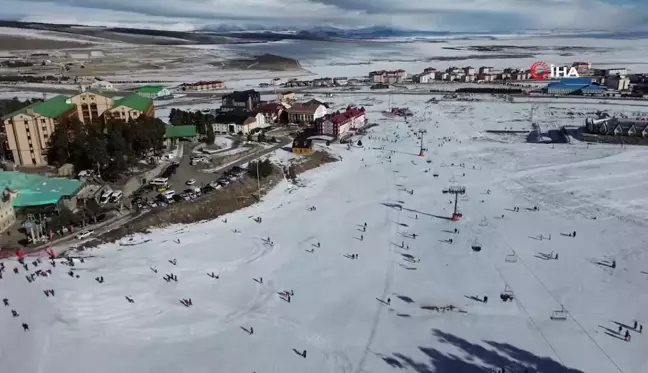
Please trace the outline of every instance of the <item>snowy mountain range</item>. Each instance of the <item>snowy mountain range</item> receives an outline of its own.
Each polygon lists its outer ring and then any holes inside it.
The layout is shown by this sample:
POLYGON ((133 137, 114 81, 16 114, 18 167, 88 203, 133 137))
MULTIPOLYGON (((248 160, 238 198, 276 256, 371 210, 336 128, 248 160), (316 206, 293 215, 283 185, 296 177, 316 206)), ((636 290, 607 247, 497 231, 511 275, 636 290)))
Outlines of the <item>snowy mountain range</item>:
POLYGON ((412 30, 381 26, 368 27, 352 29, 330 26, 307 28, 296 28, 276 26, 250 25, 230 25, 224 24, 222 25, 206 26, 200 30, 206 32, 228 33, 237 32, 269 32, 298 34, 306 36, 333 38, 343 38, 366 39, 404 37, 439 37, 450 36, 473 35, 488 35, 492 34, 491 32, 473 33, 468 34, 445 31, 434 31, 412 30))
MULTIPOLYGON (((232 33, 257 32, 293 34, 305 37, 322 38, 367 39, 427 37, 431 38, 480 36, 482 37, 495 36, 499 34, 492 31, 470 32, 433 31, 419 30, 382 26, 375 26, 350 29, 331 26, 326 26, 307 28, 301 28, 278 26, 271 26, 256 24, 244 24, 240 25, 226 24, 204 26, 199 32, 232 33)), ((571 36, 583 38, 605 38, 628 39, 644 38, 648 37, 648 31, 613 33, 596 30, 538 30, 530 29, 525 31, 506 33, 510 35, 520 36, 525 35, 562 36, 571 36)))

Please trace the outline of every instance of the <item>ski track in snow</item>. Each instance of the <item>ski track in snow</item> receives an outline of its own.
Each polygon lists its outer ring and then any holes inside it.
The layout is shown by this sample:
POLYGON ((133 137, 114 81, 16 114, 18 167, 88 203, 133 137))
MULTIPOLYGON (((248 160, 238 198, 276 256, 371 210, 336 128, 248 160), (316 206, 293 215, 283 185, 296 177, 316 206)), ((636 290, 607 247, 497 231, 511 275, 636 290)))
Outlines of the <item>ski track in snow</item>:
POLYGON ((364 147, 336 145, 330 147, 342 160, 302 174, 297 186, 285 180, 265 196, 262 203, 211 221, 165 228, 127 239, 89 251, 85 263, 76 262, 77 279, 67 276, 68 267, 58 263, 51 276, 28 285, 24 275, 10 273, 16 262, 6 260, 7 271, 0 283, 0 297, 11 299, 11 307, 0 307, 0 372, 42 373, 229 372, 371 373, 400 371, 410 373, 491 372, 503 365, 521 373, 526 365, 543 373, 637 373, 646 370, 648 339, 633 331, 631 343, 614 338, 615 321, 645 323, 648 306, 648 235, 646 148, 578 143, 549 145, 522 143, 521 137, 480 136, 485 130, 506 128, 529 129, 528 110, 536 106, 535 120, 547 128, 575 122, 570 112, 591 112, 602 105, 519 104, 509 105, 499 102, 443 102, 428 105, 423 97, 393 95, 393 105, 410 107, 415 114, 406 125, 402 118, 387 118, 379 112, 387 108, 387 99, 340 95, 330 98, 339 106, 368 103, 369 120, 380 124, 361 137, 364 147), (452 185, 465 185, 467 193, 459 198, 459 209, 465 216, 457 223, 442 218, 451 216, 453 197, 440 191, 452 185), (425 128, 426 156, 417 157, 419 146, 414 131, 425 128), (514 302, 500 302, 499 295, 507 284, 515 295, 514 302), (563 321, 550 321, 549 316, 564 305, 568 318, 563 321), (561 260, 542 260, 541 253, 559 252, 561 260), (618 262, 615 270, 595 263, 613 258, 618 262), (279 297, 279 292, 295 290, 290 303, 279 297), (168 283, 161 278, 172 271, 179 281, 168 283), (195 305, 187 309, 178 302, 190 297, 195 305), (43 289, 56 289, 56 297, 44 297, 43 289), (469 297, 489 296, 489 303, 477 302, 469 297), (20 328, 20 320, 30 323, 29 333, 20 328), (483 249, 478 253, 470 249, 477 241, 483 249), (21 314, 17 320, 10 315, 13 307, 21 314), (577 230, 575 239, 561 234, 577 230), (103 285, 93 280, 96 276, 105 276, 103 285), (516 262, 505 261, 514 251, 516 262), (358 252, 356 261, 344 256, 358 252), (132 296, 136 303, 128 303, 124 296, 132 296), (390 306, 377 301, 391 298, 390 306), (357 228, 367 222, 366 233, 357 228), (255 328, 253 335, 241 329, 255 328), (308 358, 297 355, 307 349, 308 358))

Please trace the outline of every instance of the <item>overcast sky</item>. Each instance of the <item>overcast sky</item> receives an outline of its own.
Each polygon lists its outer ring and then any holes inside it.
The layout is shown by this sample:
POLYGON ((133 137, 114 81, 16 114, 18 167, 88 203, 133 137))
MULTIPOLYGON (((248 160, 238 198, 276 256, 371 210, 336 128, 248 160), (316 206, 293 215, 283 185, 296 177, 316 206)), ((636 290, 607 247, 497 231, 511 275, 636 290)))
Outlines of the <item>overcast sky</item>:
POLYGON ((351 27, 381 25, 420 30, 469 32, 474 31, 518 31, 528 29, 578 29, 619 31, 648 30, 648 0, 399 0, 167 0, 0 0, 0 18, 17 20, 98 25, 142 27, 146 26, 185 30, 208 25, 229 24, 260 24, 276 26, 328 26, 351 27))

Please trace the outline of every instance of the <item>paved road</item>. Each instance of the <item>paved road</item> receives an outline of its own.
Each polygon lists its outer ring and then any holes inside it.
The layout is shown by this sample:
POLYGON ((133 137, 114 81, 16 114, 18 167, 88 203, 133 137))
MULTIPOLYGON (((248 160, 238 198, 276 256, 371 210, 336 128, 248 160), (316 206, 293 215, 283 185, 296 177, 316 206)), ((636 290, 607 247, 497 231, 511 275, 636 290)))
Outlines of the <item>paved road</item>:
MULTIPOLYGON (((339 94, 362 95, 388 95, 392 94, 403 95, 415 95, 438 96, 455 93, 454 91, 440 92, 433 92, 422 90, 418 90, 414 91, 405 89, 399 90, 346 91, 341 89, 332 89, 325 87, 320 88, 306 87, 276 87, 276 90, 285 90, 287 89, 304 94, 339 94)), ((205 102, 209 102, 232 92, 231 90, 215 92, 214 91, 192 92, 183 92, 188 98, 195 97, 197 100, 187 100, 188 102, 174 102, 156 101, 156 107, 163 107, 177 105, 184 105, 205 102)), ((521 94, 507 94, 514 97, 548 98, 554 100, 570 100, 575 101, 585 99, 599 99, 609 101, 626 101, 630 100, 639 101, 647 101, 648 105, 648 99, 617 97, 603 97, 571 96, 563 96, 539 95, 529 96, 521 94)), ((22 90, 32 92, 71 94, 78 92, 77 88, 69 87, 33 87, 25 85, 12 85, 0 84, 0 88, 10 88, 16 90, 22 90)), ((274 92, 275 88, 270 89, 266 88, 257 90, 263 94, 268 94, 274 92)), ((133 91, 114 91, 113 94, 118 95, 128 95, 133 91)), ((472 93, 475 95, 492 95, 489 93, 472 93)))
MULTIPOLYGON (((54 93, 67 95, 71 95, 79 92, 78 87, 66 86, 59 86, 53 85, 50 87, 36 87, 28 85, 23 85, 19 84, 15 85, 9 84, 4 84, 0 83, 0 88, 5 89, 10 89, 16 91, 47 93, 54 93)), ((234 91, 235 90, 223 90, 221 91, 199 91, 195 92, 191 91, 185 92, 177 92, 180 94, 186 95, 186 97, 207 98, 219 98, 234 91)), ((265 88, 255 89, 262 94, 271 94, 278 90, 287 90, 298 91, 306 87, 301 87, 287 88, 283 87, 265 88)), ((134 92, 131 90, 118 90, 116 91, 110 91, 109 93, 119 96, 125 96, 134 92)), ((158 100, 156 103, 158 107, 176 104, 175 102, 166 102, 163 100, 158 100)))
MULTIPOLYGON (((343 90, 333 90, 329 88, 315 89, 309 89, 300 90, 299 93, 304 94, 332 94, 337 95, 341 94, 358 95, 414 95, 437 96, 442 96, 450 94, 493 95, 490 93, 461 93, 452 91, 436 92, 417 90, 373 90, 369 91, 363 90, 358 91, 351 90, 347 91, 343 90)), ((556 100, 560 100, 561 104, 565 100, 611 100, 626 101, 630 100, 635 101, 646 101, 648 105, 648 99, 625 97, 600 97, 578 96, 573 95, 565 96, 539 95, 514 94, 510 93, 505 95, 514 97, 531 98, 529 99, 538 98, 556 100)))

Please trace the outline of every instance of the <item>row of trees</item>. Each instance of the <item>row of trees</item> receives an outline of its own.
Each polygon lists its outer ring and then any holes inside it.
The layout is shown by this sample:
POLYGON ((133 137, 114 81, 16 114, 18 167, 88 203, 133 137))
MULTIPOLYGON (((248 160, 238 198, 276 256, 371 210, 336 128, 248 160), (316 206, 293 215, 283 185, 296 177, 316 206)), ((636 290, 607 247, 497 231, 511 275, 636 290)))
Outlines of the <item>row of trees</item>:
POLYGON ((22 101, 16 97, 10 99, 0 99, 0 117, 2 117, 13 112, 28 106, 34 103, 44 101, 41 99, 29 99, 22 101))
POLYGON ((172 107, 169 117, 169 123, 173 125, 194 125, 198 134, 201 135, 202 139, 200 139, 208 144, 213 144, 215 140, 215 135, 212 124, 215 120, 215 115, 207 113, 204 113, 198 110, 194 111, 186 111, 172 107))
POLYGON ((203 135, 208 135, 208 129, 215 120, 215 115, 207 113, 204 113, 198 110, 194 111, 186 111, 172 107, 169 117, 169 123, 173 125, 194 125, 198 134, 203 135))
POLYGON ((249 162, 247 167, 248 173, 251 177, 256 178, 264 178, 272 174, 274 170, 274 166, 272 164, 269 159, 266 159, 262 161, 253 161, 249 162), (257 172, 258 169, 258 174, 257 172))
POLYGON ((139 160, 148 155, 151 150, 158 151, 163 150, 163 139, 165 131, 165 124, 156 118, 141 117, 127 122, 117 119, 107 119, 105 123, 99 122, 83 124, 76 117, 60 123, 51 137, 47 155, 48 163, 58 167, 67 163, 73 164, 76 170, 91 169, 100 170, 102 178, 109 180, 116 180, 128 172, 129 168, 139 160))

